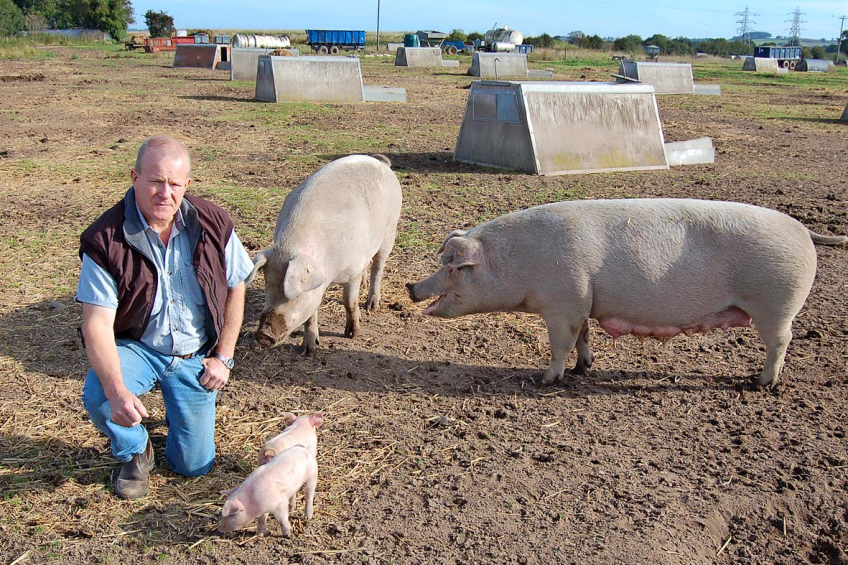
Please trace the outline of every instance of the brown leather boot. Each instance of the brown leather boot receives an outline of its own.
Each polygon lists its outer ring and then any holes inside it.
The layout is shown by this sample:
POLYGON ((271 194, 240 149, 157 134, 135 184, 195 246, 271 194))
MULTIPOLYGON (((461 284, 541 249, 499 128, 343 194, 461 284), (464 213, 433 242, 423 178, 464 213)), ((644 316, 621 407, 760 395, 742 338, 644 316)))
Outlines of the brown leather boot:
POLYGON ((129 462, 125 462, 122 467, 118 478, 115 484, 115 493, 119 498, 126 499, 133 499, 140 498, 146 495, 148 491, 149 473, 154 467, 154 451, 149 440, 143 453, 135 454, 129 462))

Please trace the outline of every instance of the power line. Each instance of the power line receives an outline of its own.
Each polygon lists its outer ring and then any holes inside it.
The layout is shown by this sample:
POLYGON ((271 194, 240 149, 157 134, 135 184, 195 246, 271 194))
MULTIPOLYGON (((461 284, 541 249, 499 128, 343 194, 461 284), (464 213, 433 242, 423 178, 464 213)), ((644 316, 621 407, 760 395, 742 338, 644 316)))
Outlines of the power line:
POLYGON ((845 19, 848 19, 848 16, 837 16, 841 21, 840 32, 838 38, 838 43, 835 61, 838 64, 841 51, 841 39, 842 39, 844 23, 845 19))
POLYGON ((761 14, 750 12, 749 8, 746 4, 744 11, 733 14, 742 18, 736 22, 740 26, 737 30, 737 36, 741 38, 744 43, 749 44, 750 42, 750 35, 751 27, 757 23, 750 18, 753 16, 758 16, 761 14))
POLYGON ((801 24, 807 22, 801 19, 802 14, 799 7, 795 7, 797 8, 791 13, 792 19, 785 21, 791 25, 788 31, 790 39, 789 45, 801 46, 801 24))

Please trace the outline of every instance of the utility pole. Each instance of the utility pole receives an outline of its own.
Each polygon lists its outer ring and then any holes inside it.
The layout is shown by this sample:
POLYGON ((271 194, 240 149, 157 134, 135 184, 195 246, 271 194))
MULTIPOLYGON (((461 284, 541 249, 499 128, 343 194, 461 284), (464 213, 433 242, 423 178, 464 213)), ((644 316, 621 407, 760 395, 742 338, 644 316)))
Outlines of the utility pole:
POLYGON ((377 51, 379 54, 380 48, 380 0, 377 1, 378 6, 377 11, 377 28, 376 32, 377 38, 377 51))
POLYGON ((739 26, 737 33, 745 44, 750 44, 750 33, 752 24, 753 25, 757 23, 749 18, 752 16, 757 16, 761 14, 749 12, 749 6, 745 5, 745 10, 734 14, 735 16, 739 16, 742 18, 736 22, 739 26))
POLYGON ((789 33, 790 41, 788 45, 801 46, 801 24, 807 22, 800 19, 802 15, 800 8, 796 6, 796 10, 788 15, 792 16, 792 20, 787 20, 787 23, 790 23, 789 33))
POLYGON ((844 21, 848 16, 837 16, 841 21, 840 32, 838 38, 838 45, 836 54, 835 63, 838 63, 841 50, 841 41, 843 33, 844 21))

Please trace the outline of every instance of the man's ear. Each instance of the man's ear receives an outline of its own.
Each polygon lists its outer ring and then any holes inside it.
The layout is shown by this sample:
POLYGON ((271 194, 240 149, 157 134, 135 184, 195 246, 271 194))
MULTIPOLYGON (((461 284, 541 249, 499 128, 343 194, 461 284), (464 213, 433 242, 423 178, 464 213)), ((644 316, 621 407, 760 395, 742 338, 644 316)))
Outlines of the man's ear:
POLYGON ((289 263, 287 267, 283 285, 283 291, 286 298, 290 300, 301 294, 315 289, 323 284, 325 277, 323 271, 316 266, 313 258, 306 255, 297 255, 289 263))
POLYGON ((250 285, 253 281, 256 275, 264 266, 267 262, 270 252, 270 248, 259 252, 253 259, 254 266, 251 272, 248 277, 245 281, 245 286, 250 285))

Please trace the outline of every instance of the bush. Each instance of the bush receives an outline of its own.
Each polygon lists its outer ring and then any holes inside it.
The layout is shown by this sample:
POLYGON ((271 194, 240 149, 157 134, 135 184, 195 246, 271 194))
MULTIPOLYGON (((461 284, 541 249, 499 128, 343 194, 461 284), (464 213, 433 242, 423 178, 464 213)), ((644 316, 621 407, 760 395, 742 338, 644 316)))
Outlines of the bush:
POLYGON ((157 12, 149 9, 144 15, 144 19, 149 31, 151 37, 169 37, 175 32, 173 17, 163 11, 157 12))
POLYGON ((10 0, 0 0, 0 36, 6 36, 17 35, 24 29, 25 23, 25 19, 21 10, 10 0))
POLYGON ((810 49, 812 58, 819 59, 825 59, 827 55, 825 48, 821 46, 815 46, 810 49))
POLYGON ((447 41, 459 41, 466 42, 468 38, 467 34, 460 28, 456 28, 458 29, 453 29, 447 37, 447 41))
POLYGON ((479 32, 475 31, 468 34, 467 39, 468 42, 472 42, 476 40, 483 40, 484 36, 485 35, 479 32))

